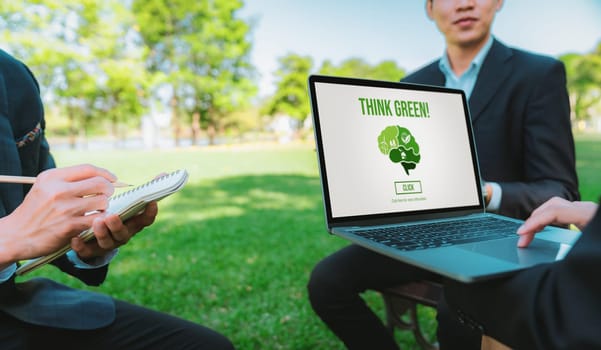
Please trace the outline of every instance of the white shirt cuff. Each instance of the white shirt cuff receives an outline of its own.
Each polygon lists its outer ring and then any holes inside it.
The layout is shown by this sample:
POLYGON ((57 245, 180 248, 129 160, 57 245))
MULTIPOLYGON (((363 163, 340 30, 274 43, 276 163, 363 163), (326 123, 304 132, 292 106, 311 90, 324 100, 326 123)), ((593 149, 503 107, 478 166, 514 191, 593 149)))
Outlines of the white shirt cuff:
POLYGON ((112 259, 117 255, 119 249, 115 249, 101 257, 98 257, 86 263, 81 260, 73 250, 70 250, 66 253, 68 260, 72 262, 76 268, 85 269, 93 269, 101 267, 109 264, 112 259))
POLYGON ((492 195, 490 199, 489 203, 486 209, 490 211, 496 211, 499 209, 502 196, 502 189, 500 185, 498 183, 494 182, 487 182, 487 184, 491 186, 492 190, 492 195))
POLYGON ((17 264, 13 264, 0 271, 0 283, 2 283, 8 281, 15 272, 17 268, 17 264))

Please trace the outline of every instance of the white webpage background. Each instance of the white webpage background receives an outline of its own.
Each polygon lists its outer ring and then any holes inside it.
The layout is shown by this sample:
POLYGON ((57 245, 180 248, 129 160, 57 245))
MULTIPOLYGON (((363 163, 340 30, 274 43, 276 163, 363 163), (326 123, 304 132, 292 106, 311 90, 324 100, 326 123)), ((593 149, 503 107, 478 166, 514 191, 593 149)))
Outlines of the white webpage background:
POLYGON ((334 218, 361 215, 470 206, 478 204, 477 182, 470 154, 469 138, 466 128, 462 100, 459 94, 355 86, 324 83, 316 83, 316 96, 332 213, 334 218), (391 162, 387 155, 380 153, 377 138, 385 128, 392 125, 408 128, 419 146, 421 158, 415 169, 406 174, 401 164, 391 162), (366 98, 428 102, 430 118, 418 118, 390 116, 363 116, 359 97, 366 98), (397 195, 393 184, 397 181, 421 181, 422 193, 397 195), (420 196, 420 200, 395 202, 395 199, 402 199, 420 196))

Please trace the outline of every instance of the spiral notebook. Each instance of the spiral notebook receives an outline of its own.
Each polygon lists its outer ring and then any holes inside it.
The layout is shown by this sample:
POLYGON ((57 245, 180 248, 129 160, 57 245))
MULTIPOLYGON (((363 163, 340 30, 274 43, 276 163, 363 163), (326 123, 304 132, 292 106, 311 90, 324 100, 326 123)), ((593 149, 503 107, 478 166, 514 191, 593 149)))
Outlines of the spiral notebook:
MULTIPOLYGON (((185 184, 188 178, 188 174, 186 170, 181 169, 171 173, 161 176, 125 192, 113 196, 109 201, 109 205, 106 212, 118 214, 123 221, 127 220, 141 211, 149 202, 158 201, 180 190, 185 184)), ((54 253, 27 261, 16 270, 16 275, 23 275, 36 269, 56 259, 66 253, 70 250, 70 245, 67 245, 54 253)), ((86 241, 93 239, 94 235, 92 227, 79 234, 86 241)))

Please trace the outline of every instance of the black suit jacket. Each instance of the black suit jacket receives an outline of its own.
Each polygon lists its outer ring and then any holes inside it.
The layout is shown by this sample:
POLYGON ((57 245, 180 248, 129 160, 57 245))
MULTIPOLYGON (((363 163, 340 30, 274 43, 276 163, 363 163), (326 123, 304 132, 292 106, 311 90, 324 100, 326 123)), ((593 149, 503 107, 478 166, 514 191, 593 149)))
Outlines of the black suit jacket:
POLYGON ((555 263, 536 266, 507 279, 470 285, 455 283, 445 286, 446 299, 452 308, 459 309, 466 322, 479 324, 486 334, 490 335, 515 349, 601 349, 601 334, 598 327, 601 322, 601 280, 598 272, 601 265, 601 211, 598 210, 595 216, 583 231, 582 236, 563 260, 555 263))
MULTIPOLYGON (((33 75, 26 66, 0 49, 0 175, 11 175, 35 176, 42 171, 54 166, 43 131, 45 126, 44 113, 38 85, 33 75)), ((70 289, 43 279, 37 279, 17 284, 14 277, 10 280, 0 284, 0 310, 27 322, 58 327, 87 329, 100 327, 112 321, 114 317, 114 304, 111 298, 103 295, 70 289), (62 301, 56 303, 48 302, 54 299, 62 301)), ((23 200, 30 186, 18 184, 0 184, 0 217, 10 214, 23 200)), ((90 285, 98 285, 104 281, 107 271, 107 267, 96 269, 78 269, 64 256, 52 263, 62 270, 90 285)))
MULTIPOLYGON (((534 54, 507 47, 495 39, 483 63, 471 96, 468 100, 482 179, 499 183, 502 189, 502 197, 499 210, 501 214, 523 219, 535 208, 553 196, 558 196, 571 200, 579 199, 578 184, 575 166, 575 151, 571 129, 569 101, 566 86, 565 68, 561 62, 553 58, 534 54)), ((436 61, 402 79, 407 82, 444 86, 445 78, 436 61)))

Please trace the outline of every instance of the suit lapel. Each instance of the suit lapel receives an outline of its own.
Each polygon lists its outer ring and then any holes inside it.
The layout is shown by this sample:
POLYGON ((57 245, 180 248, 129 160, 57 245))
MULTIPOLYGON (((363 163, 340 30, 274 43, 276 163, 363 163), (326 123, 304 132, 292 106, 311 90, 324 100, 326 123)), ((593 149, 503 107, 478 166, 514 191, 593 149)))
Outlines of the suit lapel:
POLYGON ((438 67, 440 61, 436 61, 436 62, 430 65, 419 83, 437 86, 445 86, 445 80, 446 80, 444 75, 438 67))
MULTIPOLYGON (((22 175, 18 153, 13 135, 13 130, 9 114, 8 102, 9 92, 6 88, 4 77, 4 72, 0 70, 0 174, 5 175, 22 175)), ((0 185, 0 218, 12 212, 23 200, 23 185, 4 183, 0 185)))
POLYGON ((480 72, 469 101, 471 118, 473 124, 480 116, 482 111, 491 100, 503 83, 509 76, 512 67, 510 59, 512 55, 511 49, 495 40, 481 68, 480 72))

